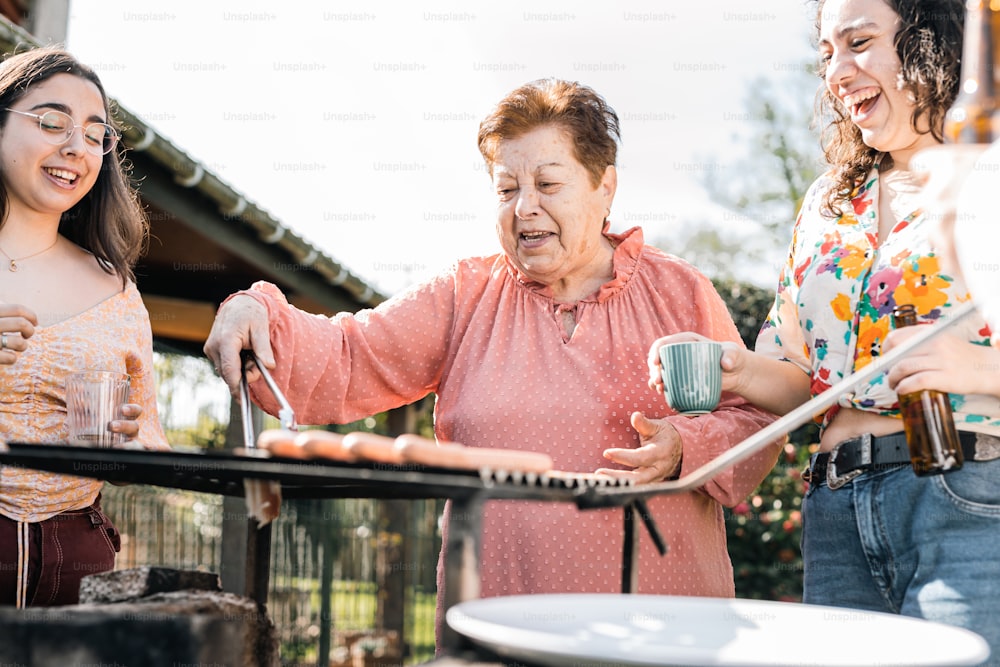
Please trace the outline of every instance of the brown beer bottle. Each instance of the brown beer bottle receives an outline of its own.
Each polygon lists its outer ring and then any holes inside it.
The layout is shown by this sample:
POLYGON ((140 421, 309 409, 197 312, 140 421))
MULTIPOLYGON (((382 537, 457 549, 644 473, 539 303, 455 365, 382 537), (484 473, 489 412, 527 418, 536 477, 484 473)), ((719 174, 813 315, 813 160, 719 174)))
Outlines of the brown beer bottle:
MULTIPOLYGON (((963 462, 963 455, 958 433, 954 424, 950 400, 947 393, 933 390, 925 390, 898 396, 901 414, 912 466, 918 476, 932 475, 961 469, 963 462)), ((893 313, 893 321, 896 328, 918 324, 915 306, 907 304, 898 306, 893 313)))
POLYGON ((952 143, 975 144, 988 144, 1000 138, 1000 46, 1000 0, 967 0, 963 36, 963 50, 959 94, 946 116, 944 130, 945 140, 952 143))

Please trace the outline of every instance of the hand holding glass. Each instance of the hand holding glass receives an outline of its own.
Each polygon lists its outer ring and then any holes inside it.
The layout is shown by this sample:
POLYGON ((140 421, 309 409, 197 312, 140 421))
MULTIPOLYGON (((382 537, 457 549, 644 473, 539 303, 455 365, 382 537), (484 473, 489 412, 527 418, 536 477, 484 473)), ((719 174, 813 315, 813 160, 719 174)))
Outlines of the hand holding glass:
POLYGON ((694 415, 709 413, 716 408, 721 397, 722 376, 721 361, 723 349, 720 343, 712 341, 687 341, 664 345, 659 350, 665 397, 669 406, 681 414, 694 415))
POLYGON ((122 406, 128 401, 130 385, 130 375, 109 371, 90 370, 71 374, 67 381, 66 394, 69 443, 95 447, 114 447, 123 444, 125 440, 124 434, 110 431, 109 426, 111 421, 122 419, 122 406))

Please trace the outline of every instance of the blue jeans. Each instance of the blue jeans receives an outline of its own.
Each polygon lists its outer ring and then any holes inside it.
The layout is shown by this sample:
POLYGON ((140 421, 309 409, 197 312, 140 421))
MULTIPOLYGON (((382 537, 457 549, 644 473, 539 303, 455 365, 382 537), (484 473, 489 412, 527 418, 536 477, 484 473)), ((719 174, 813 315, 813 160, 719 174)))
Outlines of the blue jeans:
POLYGON ((824 482, 812 485, 804 498, 802 549, 804 568, 804 602, 913 616, 969 629, 983 636, 992 648, 991 664, 1000 664, 1000 459, 986 462, 966 462, 961 470, 930 477, 917 477, 908 464, 865 473, 838 490, 830 490, 824 482))

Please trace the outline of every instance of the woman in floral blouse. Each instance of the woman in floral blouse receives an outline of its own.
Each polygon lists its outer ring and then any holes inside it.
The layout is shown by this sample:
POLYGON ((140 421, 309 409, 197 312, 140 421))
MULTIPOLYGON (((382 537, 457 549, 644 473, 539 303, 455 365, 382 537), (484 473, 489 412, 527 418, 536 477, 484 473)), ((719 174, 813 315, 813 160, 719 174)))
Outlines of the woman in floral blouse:
MULTIPOLYGON (((910 330, 891 331, 894 307, 913 303, 924 323, 944 321, 968 298, 966 287, 942 270, 928 239, 934 223, 917 208, 920 182, 908 169, 915 152, 941 143, 944 115, 956 96, 964 3, 909 0, 828 0, 818 5, 819 51, 825 84, 822 113, 830 120, 823 139, 830 170, 811 186, 796 222, 788 260, 780 276, 775 303, 752 352, 729 347, 723 359, 724 387, 771 411, 784 414, 833 385, 914 333, 910 330)), ((814 455, 803 512, 804 601, 921 617, 974 629, 1000 649, 1000 438, 1000 351, 989 346, 990 332, 982 318, 961 323, 821 414, 820 454, 814 455), (967 462, 962 470, 932 477, 917 477, 909 466, 896 395, 929 388, 950 392, 967 462), (853 479, 839 479, 847 454, 857 454, 863 436, 871 436, 877 464, 859 466, 853 479), (831 456, 837 456, 833 475, 827 478, 831 456)), ((651 385, 658 383, 655 353, 661 338, 650 353, 651 385)))

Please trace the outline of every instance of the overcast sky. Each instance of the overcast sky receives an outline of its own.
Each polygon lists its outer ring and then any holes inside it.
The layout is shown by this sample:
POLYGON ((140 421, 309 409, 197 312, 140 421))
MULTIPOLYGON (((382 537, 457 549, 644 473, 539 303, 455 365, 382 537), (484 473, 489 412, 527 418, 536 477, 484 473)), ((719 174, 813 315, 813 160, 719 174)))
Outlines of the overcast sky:
POLYGON ((222 179, 387 295, 442 269, 458 257, 498 251, 493 225, 494 198, 475 141, 479 121, 503 95, 526 81, 551 76, 581 81, 597 89, 619 113, 623 130, 618 195, 611 215, 614 232, 642 224, 649 238, 668 239, 698 224, 740 225, 710 202, 701 185, 704 177, 732 178, 735 161, 748 150, 752 127, 745 103, 756 79, 769 78, 778 90, 810 61, 811 4, 805 0, 739 0, 606 3, 587 7, 575 2, 255 2, 72 0, 67 47, 99 72, 109 93, 222 179))

